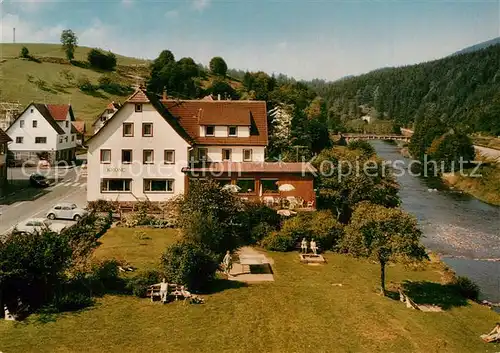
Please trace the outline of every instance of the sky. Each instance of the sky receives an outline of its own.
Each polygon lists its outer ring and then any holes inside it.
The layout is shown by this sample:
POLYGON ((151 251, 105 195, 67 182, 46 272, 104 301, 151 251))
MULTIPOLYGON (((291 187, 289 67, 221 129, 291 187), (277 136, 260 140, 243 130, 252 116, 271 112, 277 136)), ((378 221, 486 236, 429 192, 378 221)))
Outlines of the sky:
POLYGON ((356 75, 382 67, 406 65, 441 58, 465 47, 500 36, 500 0, 480 1, 450 1, 430 0, 426 1, 392 0, 339 1, 331 0, 165 0, 75 0, 71 1, 49 0, 0 0, 1 42, 12 43, 12 28, 16 27, 16 43, 59 43, 61 30, 70 28, 78 35, 80 45, 107 49, 122 55, 153 59, 164 49, 170 49, 178 59, 187 56, 206 65, 213 56, 222 56, 230 68, 255 71, 260 70, 270 73, 283 73, 298 79, 319 79, 333 80, 349 75, 356 75))

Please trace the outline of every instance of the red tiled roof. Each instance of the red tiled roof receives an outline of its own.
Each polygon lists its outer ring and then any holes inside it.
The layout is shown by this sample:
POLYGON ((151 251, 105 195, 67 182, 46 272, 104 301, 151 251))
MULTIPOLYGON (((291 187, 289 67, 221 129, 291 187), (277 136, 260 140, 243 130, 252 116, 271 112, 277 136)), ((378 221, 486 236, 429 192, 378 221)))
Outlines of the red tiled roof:
POLYGON ((111 109, 115 110, 119 109, 121 105, 120 103, 117 103, 113 101, 107 105, 106 109, 111 109))
POLYGON ((0 130, 0 143, 4 143, 11 142, 12 140, 1 128, 0 130))
POLYGON ((56 121, 65 121, 70 108, 70 105, 52 104, 46 104, 47 108, 52 116, 56 121))
POLYGON ((310 163, 304 162, 293 163, 275 162, 215 162, 202 166, 188 167, 182 168, 182 172, 191 172, 236 173, 309 173, 313 173, 317 171, 310 163))
POLYGON ((150 101, 146 94, 145 93, 142 89, 137 89, 126 101, 126 102, 135 103, 149 103, 150 101))
POLYGON ((72 122, 73 127, 77 130, 77 132, 82 134, 85 133, 86 129, 85 128, 85 122, 83 121, 74 121, 76 122, 72 122))
POLYGON ((263 101, 216 101, 194 100, 169 100, 161 102, 178 121, 181 125, 197 144, 204 145, 257 145, 266 146, 268 141, 266 103, 263 101), (218 137, 200 137, 200 125, 209 125, 245 125, 251 127, 251 132, 249 137, 226 137, 222 138, 218 137))

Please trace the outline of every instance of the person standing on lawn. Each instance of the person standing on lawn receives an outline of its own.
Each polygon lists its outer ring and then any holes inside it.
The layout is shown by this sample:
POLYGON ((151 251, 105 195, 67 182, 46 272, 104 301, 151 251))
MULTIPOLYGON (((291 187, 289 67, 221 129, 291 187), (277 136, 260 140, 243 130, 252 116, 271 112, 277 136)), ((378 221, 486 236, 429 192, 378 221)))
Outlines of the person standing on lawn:
POLYGON ((232 268, 232 258, 229 250, 228 250, 225 255, 223 261, 224 271, 226 275, 230 276, 230 271, 232 268))

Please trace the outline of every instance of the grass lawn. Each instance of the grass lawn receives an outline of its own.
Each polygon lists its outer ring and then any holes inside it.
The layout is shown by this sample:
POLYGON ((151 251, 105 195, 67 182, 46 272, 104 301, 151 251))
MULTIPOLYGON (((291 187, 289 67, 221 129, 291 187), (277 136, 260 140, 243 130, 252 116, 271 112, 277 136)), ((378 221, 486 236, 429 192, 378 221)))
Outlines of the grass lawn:
MULTIPOLYGON (((62 49, 61 44, 23 43, 0 43, 0 59, 12 58, 19 57, 22 47, 25 46, 28 48, 30 55, 37 57, 47 57, 66 58, 65 52, 62 49)), ((115 53, 118 65, 139 65, 147 64, 148 60, 123 56, 115 53)), ((92 48, 82 46, 78 46, 74 52, 75 60, 86 61, 88 53, 92 48)))
MULTIPOLYGON (((440 313, 426 313, 408 309, 398 301, 378 296, 375 292, 379 275, 377 265, 340 255, 327 253, 328 264, 321 266, 309 266, 301 264, 296 253, 271 253, 267 254, 274 259, 275 282, 242 286, 234 282, 220 280, 212 293, 205 295, 206 305, 183 305, 181 301, 163 305, 130 296, 107 296, 98 300, 94 307, 81 312, 58 315, 54 322, 41 323, 35 314, 23 323, 0 322, 0 350, 5 353, 20 352, 195 352, 384 352, 498 352, 500 345, 485 345, 477 336, 490 330, 499 318, 495 313, 474 303, 463 303, 440 313), (343 283, 342 287, 332 284, 343 283)), ((150 240, 140 240, 134 234, 135 230, 115 228, 105 235, 95 256, 102 258, 113 257, 124 258, 135 266, 154 267, 164 247, 177 235, 173 230, 146 231, 150 240)), ((442 275, 440 265, 429 265, 426 269, 415 271, 406 270, 401 266, 388 267, 388 280, 396 283, 405 279, 439 281, 442 275)))

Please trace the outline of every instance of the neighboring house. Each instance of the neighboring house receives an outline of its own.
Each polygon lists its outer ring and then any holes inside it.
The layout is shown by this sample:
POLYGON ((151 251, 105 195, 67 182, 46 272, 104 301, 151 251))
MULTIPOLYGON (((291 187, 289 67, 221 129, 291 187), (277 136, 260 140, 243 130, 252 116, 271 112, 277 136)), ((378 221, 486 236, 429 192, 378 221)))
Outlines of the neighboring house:
POLYGON ((108 105, 105 109, 97 118, 93 123, 92 126, 93 130, 93 134, 95 134, 100 130, 107 120, 111 118, 116 111, 121 107, 121 103, 115 103, 114 101, 109 104, 108 105))
POLYGON ((280 196, 300 196, 307 201, 314 201, 312 167, 306 163, 265 163, 265 151, 268 141, 266 103, 262 101, 245 101, 169 100, 164 96, 162 100, 139 88, 86 144, 88 148, 87 162, 88 174, 87 195, 88 201, 104 199, 122 202, 132 202, 140 200, 165 201, 173 196, 186 193, 189 178, 215 178, 222 184, 237 184, 241 196, 248 198, 258 198, 280 194, 278 187, 282 184, 293 183, 295 189, 280 196))
POLYGON ((372 118, 370 115, 365 115, 361 117, 361 121, 362 120, 369 124, 370 122, 371 124, 372 118))
POLYGON ((38 161, 41 157, 45 158, 52 163, 59 161, 70 161, 74 159, 76 146, 76 137, 75 130, 72 124, 75 120, 74 114, 71 105, 31 103, 26 108, 16 119, 6 132, 13 141, 9 147, 16 161, 38 161))
MULTIPOLYGON (((7 180, 7 155, 8 153, 7 144, 12 141, 10 137, 1 129, 0 130, 0 188, 4 186, 6 184, 7 180)), ((2 193, 0 190, 0 195, 2 195, 2 193)))
POLYGON ((73 121, 72 124, 74 128, 71 132, 76 134, 76 141, 78 145, 83 145, 85 139, 86 129, 86 125, 84 121, 73 121))

